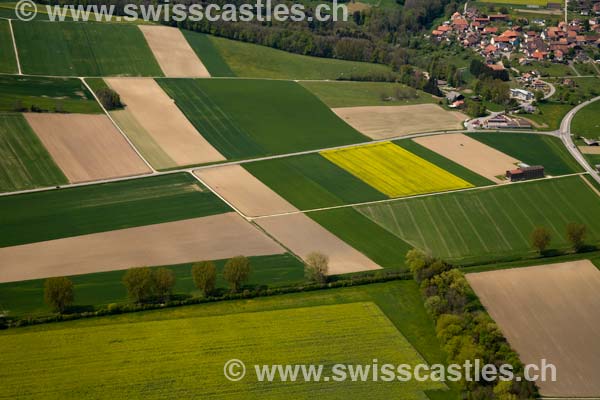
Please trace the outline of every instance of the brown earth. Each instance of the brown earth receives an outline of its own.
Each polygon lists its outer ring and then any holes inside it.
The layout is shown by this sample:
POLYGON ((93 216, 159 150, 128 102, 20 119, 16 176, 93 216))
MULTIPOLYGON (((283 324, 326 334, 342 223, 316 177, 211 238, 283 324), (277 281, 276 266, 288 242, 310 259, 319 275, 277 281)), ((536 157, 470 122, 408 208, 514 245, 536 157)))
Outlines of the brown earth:
POLYGON ((179 29, 167 26, 151 25, 139 25, 138 27, 142 32, 150 48, 164 73, 168 77, 197 77, 201 78, 210 77, 210 73, 199 59, 179 29))
POLYGON ((315 251, 321 252, 329 257, 329 275, 342 274, 363 271, 381 269, 381 267, 334 235, 304 214, 298 213, 258 219, 254 221, 274 238, 297 255, 303 258, 315 251))
POLYGON ((431 150, 436 152, 449 159, 497 183, 503 182, 502 180, 496 177, 500 175, 504 176, 507 170, 515 169, 516 165, 519 161, 505 154, 482 143, 463 134, 457 133, 453 134, 436 135, 412 139, 417 143, 431 150))
POLYGON ((109 118, 104 115, 58 114, 25 113, 25 117, 55 161, 70 181, 74 183, 145 174, 152 172, 112 123, 109 118))
POLYGON ((64 276, 125 269, 138 266, 169 265, 197 261, 229 258, 237 255, 254 256, 285 253, 284 249, 258 229, 235 213, 227 213, 219 215, 113 231, 10 247, 0 249, 0 282, 18 281, 56 276, 64 276))
POLYGON ((253 217, 286 213, 298 211, 297 209, 242 167, 238 165, 230 165, 193 171, 195 175, 246 216, 253 217))
MULTIPOLYGON (((106 81, 109 86, 120 94, 122 100, 126 105, 126 111, 130 113, 144 130, 162 150, 178 166, 193 165, 225 160, 223 156, 204 138, 197 131, 171 99, 153 79, 145 78, 107 78, 106 81)), ((154 158, 161 158, 163 154, 155 154, 150 147, 140 149, 152 154, 154 158)), ((133 137, 139 136, 138 132, 124 132, 133 137)))
POLYGON ((492 317, 498 324, 510 343, 516 350, 524 363, 540 365, 540 360, 545 359, 556 366, 557 381, 537 382, 541 394, 546 397, 587 397, 600 396, 600 380, 598 376, 600 363, 600 271, 588 260, 549 265, 469 274, 467 279, 492 317))
POLYGON ((375 140, 403 136, 416 133, 461 129, 463 121, 469 117, 461 113, 447 111, 435 104, 422 104, 418 105, 396 106, 376 106, 356 107, 334 108, 333 110, 336 114, 350 125, 365 135, 375 140))
POLYGON ((596 155, 600 155, 600 146, 580 146, 578 147, 582 154, 589 154, 596 155))

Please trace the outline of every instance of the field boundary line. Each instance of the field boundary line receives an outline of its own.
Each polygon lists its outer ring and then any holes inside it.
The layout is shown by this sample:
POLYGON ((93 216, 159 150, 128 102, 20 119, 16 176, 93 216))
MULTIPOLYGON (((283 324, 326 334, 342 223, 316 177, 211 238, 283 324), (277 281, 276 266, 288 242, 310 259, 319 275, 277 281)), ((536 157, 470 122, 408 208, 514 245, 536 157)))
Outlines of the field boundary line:
POLYGON ((581 176, 581 179, 597 194, 600 198, 600 191, 590 182, 583 176, 581 176))
POLYGON ((157 174, 157 172, 141 153, 134 145, 129 138, 112 117, 104 106, 99 99, 96 94, 88 84, 83 76, 78 78, 92 95, 101 108, 104 113, 119 132, 138 156, 146 165, 151 171, 149 174, 145 174, 144 176, 153 175, 157 174))
POLYGON ((245 219, 247 221, 252 221, 252 218, 247 216, 243 213, 240 210, 227 200, 211 187, 207 184, 198 176, 192 171, 188 171, 188 173, 192 175, 192 177, 200 183, 226 204, 239 215, 245 219))
POLYGON ((12 19, 8 19, 9 27, 13 44, 13 47, 18 70, 18 75, 23 75, 21 67, 19 55, 14 32, 12 24, 12 19))

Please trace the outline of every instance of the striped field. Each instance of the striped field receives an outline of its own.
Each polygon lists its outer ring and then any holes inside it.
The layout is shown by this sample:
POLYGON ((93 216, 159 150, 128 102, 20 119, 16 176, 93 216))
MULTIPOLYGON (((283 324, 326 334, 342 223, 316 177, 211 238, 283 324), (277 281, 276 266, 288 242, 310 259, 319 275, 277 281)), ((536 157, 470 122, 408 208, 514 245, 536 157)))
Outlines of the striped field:
POLYGON ((472 184, 450 173, 398 146, 390 142, 328 151, 321 152, 321 155, 383 193, 391 197, 401 197, 413 195, 446 191, 472 187, 472 184))
POLYGON ((383 204, 358 207, 358 211, 413 246, 440 257, 455 261, 473 261, 510 256, 523 256, 531 252, 530 235, 535 227, 542 226, 548 228, 552 236, 551 249, 563 249, 569 246, 565 234, 568 222, 586 223, 588 230, 588 244, 597 244, 600 240, 600 202, 597 194, 578 176, 564 178, 508 185, 500 187, 396 201, 383 204))

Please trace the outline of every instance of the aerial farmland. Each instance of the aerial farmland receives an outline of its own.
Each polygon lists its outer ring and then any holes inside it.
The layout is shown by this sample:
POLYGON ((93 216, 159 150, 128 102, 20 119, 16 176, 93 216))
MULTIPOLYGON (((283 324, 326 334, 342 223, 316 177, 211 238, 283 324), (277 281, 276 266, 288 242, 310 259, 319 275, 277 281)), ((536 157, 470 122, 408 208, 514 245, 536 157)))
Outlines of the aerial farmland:
MULTIPOLYGON (((517 110, 518 100, 503 98, 523 80, 522 66, 538 67, 537 62, 513 67, 510 75, 475 72, 480 55, 429 34, 434 23, 455 28, 456 21, 495 7, 509 8, 489 26, 505 29, 515 7, 556 8, 547 2, 443 2, 440 10, 424 0, 422 6, 383 1, 352 3, 350 21, 299 25, 229 22, 151 21, 141 17, 125 20, 122 8, 107 20, 78 21, 76 13, 53 23, 51 9, 38 2, 33 19, 22 18, 23 5, 0 1, 0 380, 4 399, 279 399, 283 398, 449 400, 474 399, 600 398, 595 372, 600 368, 598 337, 600 264, 600 176, 598 167, 600 68, 578 52, 563 66, 586 75, 543 77, 553 88, 535 93, 528 104, 538 111, 528 116, 517 110), (557 369, 558 379, 527 375, 544 360, 557 369), (508 378, 481 379, 479 365, 512 372, 508 378)), ((543 71, 561 70, 562 64, 544 65, 543 71)), ((301 3, 316 12, 315 3, 301 3)))

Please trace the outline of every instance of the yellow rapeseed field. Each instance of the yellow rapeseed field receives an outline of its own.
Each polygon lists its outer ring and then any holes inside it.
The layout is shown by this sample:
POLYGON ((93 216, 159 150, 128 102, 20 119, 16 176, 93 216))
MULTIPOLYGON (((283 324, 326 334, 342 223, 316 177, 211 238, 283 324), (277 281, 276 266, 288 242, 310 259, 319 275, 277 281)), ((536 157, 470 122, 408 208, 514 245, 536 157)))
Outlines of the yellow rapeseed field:
POLYGON ((400 147, 390 142, 380 143, 337 150, 323 151, 321 155, 383 193, 391 197, 398 197, 437 192, 473 187, 470 183, 452 174, 400 147))

